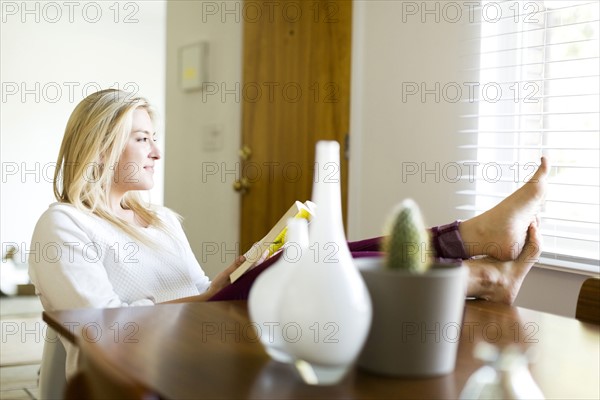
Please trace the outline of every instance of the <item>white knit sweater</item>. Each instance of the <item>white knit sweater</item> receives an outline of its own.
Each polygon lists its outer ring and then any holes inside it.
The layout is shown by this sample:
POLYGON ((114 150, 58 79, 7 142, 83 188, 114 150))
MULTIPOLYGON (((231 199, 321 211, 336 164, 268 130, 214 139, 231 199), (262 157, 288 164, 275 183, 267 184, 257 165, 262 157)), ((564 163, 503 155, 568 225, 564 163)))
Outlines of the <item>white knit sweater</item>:
MULTIPOLYGON (((197 262, 177 217, 168 208, 158 208, 158 214, 168 227, 172 236, 152 227, 144 230, 159 246, 152 248, 139 243, 108 222, 92 214, 83 212, 68 204, 54 203, 41 216, 34 230, 29 257, 29 275, 43 306, 46 311, 80 308, 102 308, 152 305, 156 303, 199 294, 206 291, 211 283, 197 262)), ((78 357, 78 348, 61 337, 66 353, 65 373, 68 379, 77 371, 78 357)))
POLYGON ((158 208, 158 214, 169 228, 173 237, 153 227, 146 228, 145 232, 163 247, 151 248, 136 241, 110 223, 92 214, 83 212, 68 204, 54 202, 40 218, 34 230, 29 257, 30 277, 46 311, 79 308, 99 308, 147 305, 199 294, 205 292, 210 283, 194 256, 181 225, 175 215, 166 208, 158 208))

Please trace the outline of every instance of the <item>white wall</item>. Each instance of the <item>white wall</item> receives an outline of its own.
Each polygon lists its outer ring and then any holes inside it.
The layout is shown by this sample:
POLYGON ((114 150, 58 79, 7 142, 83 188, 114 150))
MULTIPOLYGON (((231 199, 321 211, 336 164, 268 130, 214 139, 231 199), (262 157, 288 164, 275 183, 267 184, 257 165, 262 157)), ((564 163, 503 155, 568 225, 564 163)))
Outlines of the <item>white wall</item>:
POLYGON ((242 79, 242 23, 240 2, 235 1, 221 2, 205 1, 176 1, 168 3, 167 66, 166 72, 167 92, 166 128, 168 132, 166 147, 166 155, 169 160, 165 174, 165 205, 184 216, 184 228, 196 257, 208 275, 213 276, 223 268, 232 263, 236 255, 244 250, 238 250, 239 195, 231 189, 238 159, 237 151, 240 147, 241 106, 239 97, 240 91, 235 89, 242 79), (178 81, 178 52, 180 47, 207 40, 209 47, 208 80, 220 89, 210 92, 183 92, 178 81), (211 136, 214 127, 218 132, 215 145, 205 143, 206 135, 211 136), (221 168, 222 163, 226 163, 228 171, 221 168), (231 90, 228 95, 222 89, 231 90))
MULTIPOLYGON (((16 242, 21 250, 28 249, 32 232, 38 217, 54 199, 51 182, 56 160, 67 119, 75 105, 87 94, 102 88, 114 87, 134 91, 149 98, 156 106, 160 114, 164 117, 166 9, 164 1, 123 2, 50 2, 22 2, 2 1, 2 23, 0 29, 0 80, 2 84, 0 122, 1 160, 0 237, 3 254, 8 243, 16 242)), ((163 193, 162 167, 156 173, 156 187, 151 195, 153 202, 162 203, 163 193)), ((161 121, 157 128, 160 133, 165 132, 161 121)))
POLYGON ((575 317, 578 295, 583 282, 590 276, 557 270, 553 270, 546 267, 534 267, 529 273, 524 281, 518 296, 515 302, 516 305, 532 309, 544 311, 569 317, 575 317))
MULTIPOLYGON (((467 216, 456 212, 455 207, 465 200, 454 193, 466 187, 464 183, 455 182, 456 175, 450 168, 458 161, 468 159, 470 154, 458 148, 462 138, 458 131, 465 128, 467 121, 459 117, 475 107, 472 103, 455 101, 449 96, 444 97, 441 87, 476 80, 465 72, 464 55, 476 48, 477 42, 464 42, 474 25, 447 22, 442 19, 438 22, 431 16, 423 24, 420 15, 408 15, 402 1, 356 1, 354 9, 351 114, 351 148, 349 212, 349 238, 354 239, 381 234, 386 216, 394 205, 406 197, 413 197, 421 207, 427 223, 434 226, 467 216), (420 93, 422 83, 424 89, 435 89, 438 84, 441 89, 422 98, 421 94, 410 95, 409 88, 418 87, 420 93), (412 168, 419 168, 411 175, 412 168)), ((406 2, 418 6, 417 2, 406 2)))

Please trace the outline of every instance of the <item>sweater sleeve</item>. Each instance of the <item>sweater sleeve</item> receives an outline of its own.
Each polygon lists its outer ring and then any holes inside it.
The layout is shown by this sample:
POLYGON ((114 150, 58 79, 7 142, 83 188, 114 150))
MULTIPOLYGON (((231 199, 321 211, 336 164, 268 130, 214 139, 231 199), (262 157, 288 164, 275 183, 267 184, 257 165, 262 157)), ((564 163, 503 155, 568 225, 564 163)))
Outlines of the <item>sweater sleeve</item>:
POLYGON ((78 308, 104 308, 155 304, 152 299, 140 299, 128 304, 117 295, 104 267, 102 255, 99 251, 100 247, 96 245, 73 214, 59 208, 53 208, 44 213, 36 225, 32 239, 31 250, 29 257, 29 272, 31 280, 46 310, 54 310, 78 308))

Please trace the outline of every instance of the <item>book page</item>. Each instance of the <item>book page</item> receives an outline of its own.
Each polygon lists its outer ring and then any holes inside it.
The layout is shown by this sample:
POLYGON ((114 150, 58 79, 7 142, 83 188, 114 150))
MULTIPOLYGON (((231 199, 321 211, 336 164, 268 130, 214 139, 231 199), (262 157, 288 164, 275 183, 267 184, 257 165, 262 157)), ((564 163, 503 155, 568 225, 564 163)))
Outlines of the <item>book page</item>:
POLYGON ((260 263, 277 253, 282 247, 285 242, 285 238, 287 231, 287 220, 290 218, 303 218, 310 220, 314 212, 315 207, 314 203, 308 201, 304 204, 297 200, 290 208, 261 240, 257 242, 244 254, 247 260, 230 275, 230 282, 234 282, 255 265, 260 263))

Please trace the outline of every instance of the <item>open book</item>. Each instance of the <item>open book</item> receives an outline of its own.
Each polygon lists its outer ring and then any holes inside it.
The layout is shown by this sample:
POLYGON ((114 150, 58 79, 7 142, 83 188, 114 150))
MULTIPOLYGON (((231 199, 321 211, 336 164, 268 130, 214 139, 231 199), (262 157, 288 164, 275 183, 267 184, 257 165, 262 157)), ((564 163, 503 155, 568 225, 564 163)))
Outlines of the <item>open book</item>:
POLYGON ((287 220, 291 218, 303 218, 309 221, 314 214, 316 206, 310 201, 303 202, 296 201, 290 208, 261 240, 256 243, 244 254, 246 261, 230 275, 230 281, 233 283, 247 271, 252 268, 255 264, 262 262, 277 253, 285 243, 287 231, 287 220))

